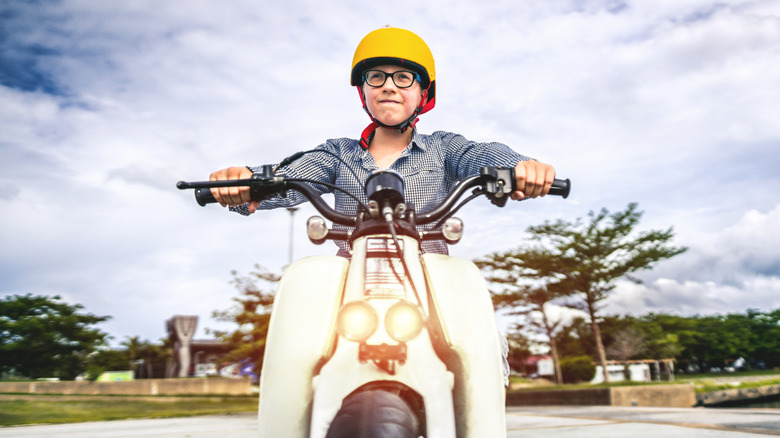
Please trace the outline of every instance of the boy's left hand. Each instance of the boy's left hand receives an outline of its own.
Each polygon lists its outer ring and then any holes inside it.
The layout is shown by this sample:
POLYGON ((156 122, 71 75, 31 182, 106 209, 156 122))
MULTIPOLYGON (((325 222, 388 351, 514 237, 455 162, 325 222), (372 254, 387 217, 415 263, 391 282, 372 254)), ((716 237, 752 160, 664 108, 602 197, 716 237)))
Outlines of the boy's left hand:
POLYGON ((511 196, 513 200, 520 200, 526 198, 535 198, 541 196, 545 196, 549 191, 555 176, 555 171, 553 166, 533 160, 519 162, 515 168, 515 175, 517 191, 513 192, 511 196))

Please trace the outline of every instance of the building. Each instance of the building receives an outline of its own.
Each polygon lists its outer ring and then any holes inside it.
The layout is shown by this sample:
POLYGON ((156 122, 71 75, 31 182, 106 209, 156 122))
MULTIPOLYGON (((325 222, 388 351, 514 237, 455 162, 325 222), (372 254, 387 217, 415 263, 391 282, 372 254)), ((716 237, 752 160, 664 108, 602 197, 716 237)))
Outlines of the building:
MULTIPOLYGON (((610 382, 628 381, 645 382, 665 380, 674 381, 674 359, 647 359, 645 360, 617 361, 608 361, 607 366, 610 382)), ((597 364, 594 378, 589 382, 595 384, 604 382, 604 377, 601 365, 597 364)))
POLYGON ((190 316, 176 315, 165 322, 169 337, 174 348, 174 356, 175 364, 168 377, 180 377, 216 375, 221 365, 221 359, 228 351, 228 347, 223 343, 215 339, 199 340, 193 339, 198 320, 198 316, 190 316))
POLYGON ((522 363, 524 375, 531 378, 548 378, 554 380, 555 373, 554 370, 554 363, 552 357, 548 355, 535 355, 524 359, 522 363))

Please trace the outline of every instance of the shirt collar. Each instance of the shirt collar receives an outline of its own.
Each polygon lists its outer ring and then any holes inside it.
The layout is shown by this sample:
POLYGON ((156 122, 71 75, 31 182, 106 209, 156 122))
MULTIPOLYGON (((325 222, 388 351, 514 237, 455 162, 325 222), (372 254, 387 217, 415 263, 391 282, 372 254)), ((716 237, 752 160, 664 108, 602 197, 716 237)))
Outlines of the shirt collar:
POLYGON ((412 147, 417 147, 421 149, 422 151, 426 151, 428 146, 425 140, 424 136, 418 133, 417 128, 414 128, 413 131, 412 139, 411 141, 412 147))
MULTIPOLYGON (((416 126, 413 131, 411 142, 411 146, 420 148, 422 151, 426 151, 428 147, 426 140, 426 136, 423 135, 418 132, 416 126)), ((364 154, 368 153, 368 149, 364 149, 360 148, 364 154)))

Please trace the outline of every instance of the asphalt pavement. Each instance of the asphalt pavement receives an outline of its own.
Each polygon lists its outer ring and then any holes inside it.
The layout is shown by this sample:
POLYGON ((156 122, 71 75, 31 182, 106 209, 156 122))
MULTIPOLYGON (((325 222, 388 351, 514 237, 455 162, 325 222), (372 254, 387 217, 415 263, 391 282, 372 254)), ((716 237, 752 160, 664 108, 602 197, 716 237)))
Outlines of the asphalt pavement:
MULTIPOLYGON (((688 438, 692 437, 711 438, 733 438, 760 435, 780 435, 780 409, 649 408, 643 407, 576 406, 546 407, 508 407, 507 412, 508 438, 533 437, 558 438, 592 436, 603 438, 621 437, 644 438, 688 438)), ((0 428, 0 437, 29 438, 132 438, 141 437, 164 438, 256 438, 257 418, 254 413, 205 416, 167 419, 142 419, 56 425, 32 425, 0 428)))
POLYGON ((542 407, 508 407, 507 412, 508 438, 537 437, 544 433, 545 438, 556 438, 594 436, 602 438, 623 437, 641 438, 645 437, 662 438, 701 437, 705 438, 738 437, 761 435, 780 435, 780 409, 693 408, 612 407, 608 406, 569 406, 555 407, 546 406, 542 407))

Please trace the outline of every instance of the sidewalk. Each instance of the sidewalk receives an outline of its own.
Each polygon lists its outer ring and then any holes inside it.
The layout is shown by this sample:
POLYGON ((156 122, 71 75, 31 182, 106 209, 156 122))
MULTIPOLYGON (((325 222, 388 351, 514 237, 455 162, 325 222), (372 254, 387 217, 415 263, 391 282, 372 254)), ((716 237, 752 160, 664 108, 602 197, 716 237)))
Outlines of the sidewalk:
POLYGON ((593 406, 573 406, 555 407, 546 406, 542 407, 508 407, 507 412, 508 438, 537 437, 542 433, 547 438, 556 438, 588 436, 597 436, 601 438, 624 437, 640 438, 645 437, 662 438, 705 437, 743 437, 759 435, 780 435, 780 410, 761 409, 671 408, 625 407, 593 406))
MULTIPOLYGON (((754 437, 758 435, 780 435, 780 410, 742 409, 612 407, 601 406, 568 406, 564 407, 511 407, 507 409, 508 438, 532 437, 559 438, 594 436, 605 438, 622 437, 643 438, 688 438, 692 437, 723 438, 754 437)), ((10 427, 0 428, 0 437, 29 438, 57 437, 62 438, 127 438, 144 437, 167 438, 256 438, 257 418, 254 413, 243 414, 204 416, 186 418, 123 420, 104 422, 10 427)))

